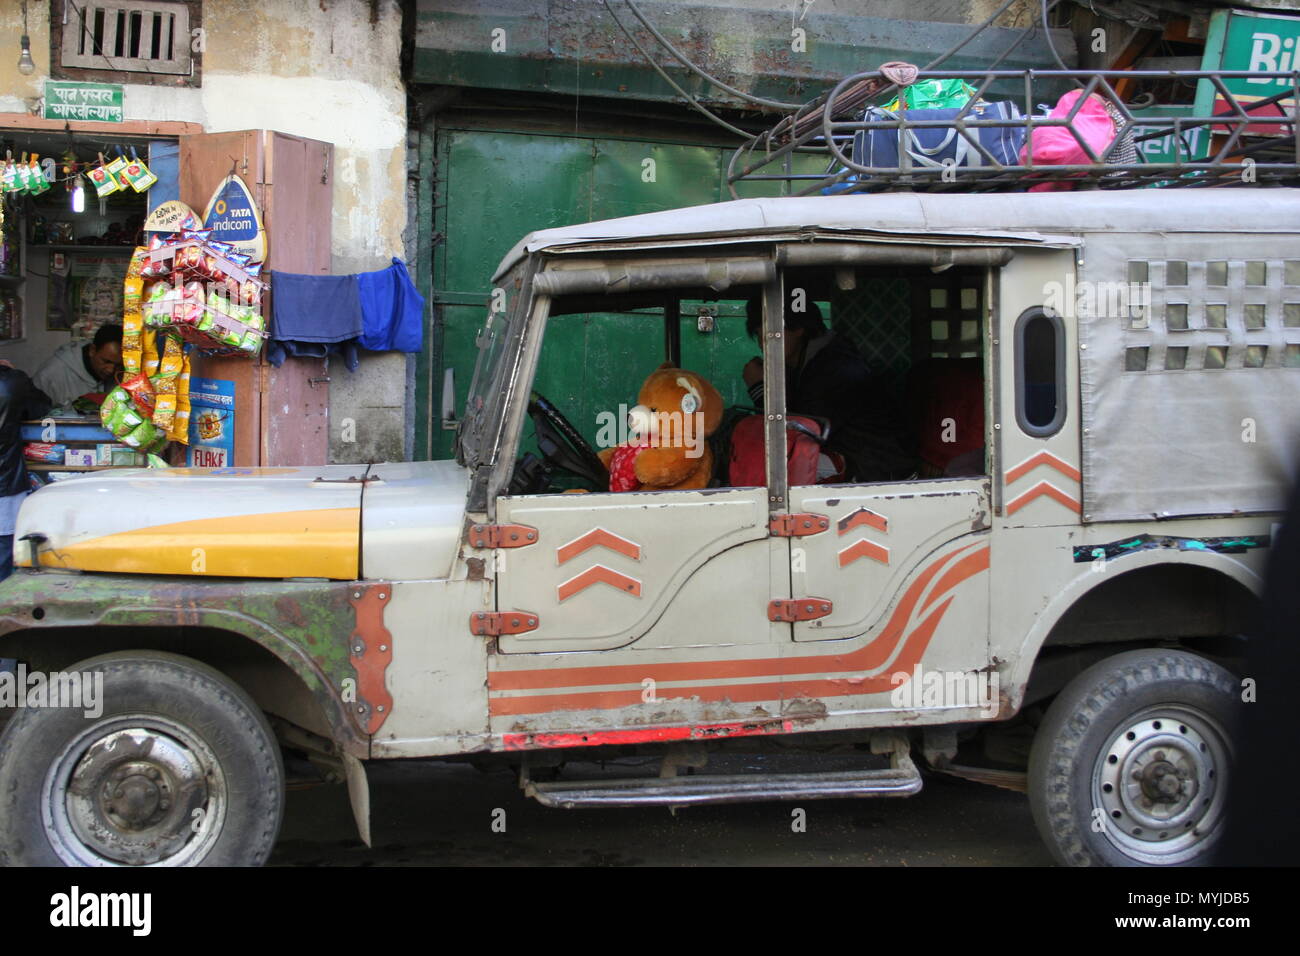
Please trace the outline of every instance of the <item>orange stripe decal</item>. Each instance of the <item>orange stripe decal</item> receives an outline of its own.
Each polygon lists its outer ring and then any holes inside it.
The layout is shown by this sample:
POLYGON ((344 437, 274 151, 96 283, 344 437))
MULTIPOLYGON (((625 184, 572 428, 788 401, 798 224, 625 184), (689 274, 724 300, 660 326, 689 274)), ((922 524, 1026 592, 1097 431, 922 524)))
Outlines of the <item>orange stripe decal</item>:
MULTIPOLYGON (((899 671, 910 674, 923 655, 939 623, 952 601, 951 596, 909 634, 902 651, 888 671, 868 678, 837 678, 684 687, 677 689, 676 697, 709 703, 725 701, 736 703, 810 698, 817 699, 882 693, 896 687, 891 676, 899 671)), ((614 709, 642 703, 643 689, 602 691, 574 694, 538 695, 490 699, 489 707, 490 716, 510 716, 547 713, 570 710, 614 709)), ((661 701, 674 699, 673 690, 658 687, 661 701)))
POLYGON ((1033 500, 1044 495, 1050 497, 1074 512, 1078 513, 1082 510, 1078 501, 1050 483, 1044 480, 1008 503, 1006 513, 1008 517, 1016 512, 1033 500))
POLYGON ((1004 480, 1008 484, 1012 483, 1039 465, 1044 464, 1077 482, 1082 478, 1078 469, 1056 456, 1045 450, 1041 450, 1006 472, 1004 480))
MULTIPOLYGON (((971 553, 969 544, 930 562, 907 588, 880 633, 866 645, 847 653, 825 653, 783 658, 664 663, 653 666, 653 676, 660 685, 680 681, 707 680, 731 680, 765 677, 788 679, 800 674, 848 672, 867 673, 877 670, 888 662, 907 632, 907 625, 928 585, 951 559, 966 552, 931 594, 931 602, 964 580, 988 567, 988 544, 971 553)), ((620 684, 639 684, 648 675, 644 664, 489 671, 488 690, 494 693, 573 687, 607 687, 620 684)), ((544 713, 559 710, 623 707, 640 702, 642 689, 631 691, 611 691, 490 699, 490 714, 544 713)), ((719 684, 729 700, 775 699, 776 695, 744 688, 779 688, 780 684, 719 684), (731 692, 760 694, 754 697, 733 697, 731 692)), ((696 693, 707 688, 690 688, 691 696, 696 693)))
POLYGON ((883 532, 888 532, 888 519, 884 516, 864 508, 861 508, 837 522, 838 534, 843 535, 854 528, 862 526, 870 527, 883 532))
POLYGON ((624 555, 634 560, 640 560, 642 547, 638 544, 602 528, 598 527, 557 548, 557 563, 562 564, 592 548, 600 546, 624 555))
POLYGON ((869 557, 885 565, 889 565, 889 549, 867 540, 861 540, 840 551, 838 556, 839 566, 844 567, 856 560, 863 557, 869 557))
POLYGON ((639 598, 641 594, 641 581, 620 573, 602 565, 595 565, 559 585, 557 590, 561 602, 598 583, 603 583, 639 598))
POLYGON ((922 606, 922 612, 943 595, 979 572, 987 570, 989 566, 989 548, 985 547, 970 553, 954 563, 939 580, 922 606))

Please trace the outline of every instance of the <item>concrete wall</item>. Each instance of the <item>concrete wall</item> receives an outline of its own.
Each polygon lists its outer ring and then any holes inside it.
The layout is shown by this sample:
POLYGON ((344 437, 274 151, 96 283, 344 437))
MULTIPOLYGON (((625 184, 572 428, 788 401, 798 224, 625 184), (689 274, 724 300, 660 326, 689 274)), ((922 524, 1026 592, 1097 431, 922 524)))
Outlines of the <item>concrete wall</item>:
MULTIPOLYGON (((332 272, 339 274, 387 267, 392 256, 404 257, 402 236, 406 223, 406 98, 400 74, 401 14, 396 0, 226 0, 204 3, 203 25, 206 32, 201 89, 125 84, 124 105, 127 120, 174 120, 201 124, 206 133, 263 127, 330 142, 336 147, 332 235, 332 272)), ((406 458, 403 422, 406 362, 401 354, 364 353, 361 368, 350 375, 339 361, 331 366, 331 457, 339 462, 406 458), (345 418, 356 419, 356 443, 342 444, 337 423, 345 418)), ((37 70, 30 78, 16 72, 21 16, 17 0, 3 0, 0 13, 0 113, 28 113, 42 94, 49 61, 49 6, 40 1, 28 3, 28 29, 37 70)))

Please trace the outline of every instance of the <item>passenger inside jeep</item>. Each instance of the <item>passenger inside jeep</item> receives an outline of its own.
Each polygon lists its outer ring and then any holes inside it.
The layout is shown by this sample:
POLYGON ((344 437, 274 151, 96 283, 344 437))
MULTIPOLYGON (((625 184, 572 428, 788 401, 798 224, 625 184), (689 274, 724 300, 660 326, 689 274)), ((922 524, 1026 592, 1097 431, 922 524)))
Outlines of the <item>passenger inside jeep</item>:
MULTIPOLYGON (((790 484, 902 481, 987 474, 984 444, 983 305, 986 274, 983 270, 955 268, 936 273, 928 268, 863 266, 788 268, 782 276, 788 295, 785 323, 790 444, 788 450, 790 484), (795 290, 801 290, 802 312, 795 308, 795 290)), ((609 449, 629 441, 628 417, 638 403, 638 390, 664 363, 693 374, 681 393, 719 394, 725 411, 707 439, 712 459, 711 487, 751 487, 765 483, 762 422, 753 418, 763 407, 763 372, 757 333, 761 327, 760 286, 741 286, 722 298, 704 289, 556 297, 552 301, 514 483, 514 494, 610 490, 609 449)))

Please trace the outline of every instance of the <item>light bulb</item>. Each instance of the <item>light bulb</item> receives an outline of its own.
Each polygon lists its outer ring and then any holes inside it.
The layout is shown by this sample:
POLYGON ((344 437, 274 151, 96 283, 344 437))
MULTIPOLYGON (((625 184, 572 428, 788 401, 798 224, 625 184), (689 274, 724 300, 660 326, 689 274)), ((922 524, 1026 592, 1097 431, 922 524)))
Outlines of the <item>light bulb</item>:
POLYGON ((23 34, 20 41, 21 51, 17 66, 18 71, 24 75, 30 75, 34 73, 36 68, 31 54, 30 45, 30 39, 28 35, 23 34))
POLYGON ((74 213, 82 213, 85 209, 85 195, 82 177, 78 176, 76 183, 71 194, 71 208, 74 213))

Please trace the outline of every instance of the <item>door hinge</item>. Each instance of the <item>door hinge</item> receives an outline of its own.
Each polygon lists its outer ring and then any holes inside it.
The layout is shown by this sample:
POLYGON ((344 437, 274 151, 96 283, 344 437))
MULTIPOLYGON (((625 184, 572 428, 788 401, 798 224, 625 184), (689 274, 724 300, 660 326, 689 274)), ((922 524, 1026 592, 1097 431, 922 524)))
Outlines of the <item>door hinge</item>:
POLYGON ((539 622, 538 616, 532 612, 522 611, 510 612, 477 612, 470 615, 470 628, 472 633, 479 636, 493 636, 523 633, 537 629, 539 622))
POLYGON ((768 619, 775 622, 791 622, 817 619, 830 614, 833 606, 830 600, 814 597, 798 599, 774 599, 768 603, 768 619))
POLYGON ((826 531, 829 527, 829 520, 827 516, 810 513, 797 513, 787 514, 772 514, 769 523, 769 531, 772 536, 792 537, 813 535, 826 531))
POLYGON ((524 525, 489 525, 475 524, 470 527, 469 540, 469 547, 483 549, 526 547, 539 541, 538 529, 524 525))

